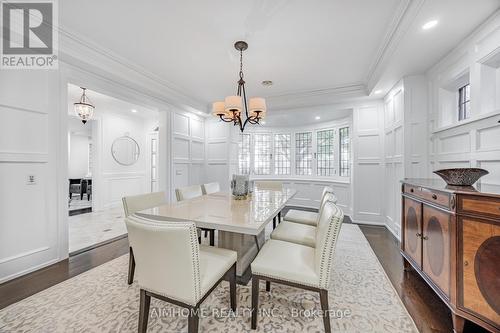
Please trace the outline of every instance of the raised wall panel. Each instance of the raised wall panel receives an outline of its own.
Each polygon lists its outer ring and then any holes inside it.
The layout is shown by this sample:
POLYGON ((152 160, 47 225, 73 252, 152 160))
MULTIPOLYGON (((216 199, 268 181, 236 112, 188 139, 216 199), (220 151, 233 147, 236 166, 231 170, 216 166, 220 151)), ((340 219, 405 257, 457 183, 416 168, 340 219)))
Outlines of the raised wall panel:
POLYGON ((395 132, 391 131, 385 134, 385 152, 386 158, 392 158, 390 157, 394 156, 394 133, 395 132))
POLYGON ((358 138, 358 142, 359 142, 357 154, 359 160, 376 159, 380 159, 381 152, 380 137, 377 135, 363 135, 358 138))
POLYGON ((203 142, 193 141, 191 143, 191 160, 204 160, 204 144, 203 142))
POLYGON ((380 189, 380 180, 383 179, 383 174, 381 174, 379 164, 358 164, 358 171, 356 175, 358 184, 362 185, 363 190, 360 190, 356 192, 357 197, 355 198, 356 202, 357 213, 361 215, 380 216, 382 204, 382 199, 379 193, 380 189))
POLYGON ((477 130, 477 150, 496 150, 500 149, 500 128, 499 124, 494 126, 480 129, 477 130))
POLYGON ((228 154, 227 150, 227 146, 226 142, 209 142, 207 145, 207 158, 209 161, 212 160, 226 160, 228 156, 226 155, 228 154))
POLYGON ((186 115, 175 113, 173 115, 173 125, 174 133, 179 135, 188 136, 190 135, 189 126, 189 117, 186 115))
POLYGON ((207 123, 207 137, 209 140, 218 139, 226 139, 228 135, 228 127, 227 129, 228 124, 226 123, 222 123, 210 121, 208 122, 207 123))
POLYGON ((206 170, 206 182, 219 182, 222 189, 229 190, 229 180, 228 167, 227 163, 208 163, 206 170))
POLYGON ((192 163, 190 169, 189 185, 196 185, 203 184, 204 182, 204 164, 202 164, 192 163))
POLYGON ((400 90, 394 95, 393 99, 394 103, 394 121, 395 123, 399 123, 403 118, 403 111, 404 113, 403 106, 403 95, 402 90, 400 90))
POLYGON ((187 163, 174 163, 173 168, 173 189, 184 187, 189 185, 189 164, 187 163))
POLYGON ((29 153, 27 154, 36 153, 46 154, 48 142, 48 115, 43 113, 21 109, 13 108, 0 105, 0 113, 2 116, 2 121, 0 121, 0 152, 5 153, 13 153, 18 154, 29 153))
POLYGON ((478 167, 482 168, 489 171, 491 173, 481 178, 481 184, 491 184, 500 185, 500 160, 495 160, 493 161, 478 161, 478 167))
POLYGON ((191 137, 199 139, 204 139, 204 129, 203 122, 199 120, 194 118, 190 118, 190 133, 191 137))
POLYGON ((127 175, 123 174, 109 174, 104 176, 105 180, 105 188, 107 192, 106 205, 108 206, 117 205, 121 204, 122 197, 127 196, 140 194, 146 192, 145 183, 145 175, 138 173, 132 173, 127 175))
POLYGON ((376 107, 363 107, 358 109, 356 118, 358 131, 361 133, 368 131, 372 131, 379 132, 379 116, 378 111, 376 107))
POLYGON ((440 153, 459 153, 470 152, 470 133, 462 133, 460 134, 454 135, 440 138, 440 153))
POLYGON ((394 130, 394 155, 395 157, 400 156, 402 156, 404 151, 404 134, 403 127, 400 126, 394 130))
POLYGON ((185 160, 189 159, 189 140, 181 138, 174 138, 173 141, 173 158, 176 159, 185 159, 185 160))

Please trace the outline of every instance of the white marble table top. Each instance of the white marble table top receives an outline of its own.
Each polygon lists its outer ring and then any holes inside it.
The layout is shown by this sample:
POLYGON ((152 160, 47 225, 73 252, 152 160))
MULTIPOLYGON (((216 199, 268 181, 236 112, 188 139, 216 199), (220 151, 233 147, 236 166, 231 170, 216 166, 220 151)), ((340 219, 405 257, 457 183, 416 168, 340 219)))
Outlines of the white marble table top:
POLYGON ((230 193, 219 192, 184 201, 167 204, 149 209, 144 210, 134 213, 138 216, 159 220, 192 221, 199 227, 252 235, 258 235, 265 227, 285 206, 288 201, 296 194, 296 190, 292 189, 273 190, 269 189, 257 189, 245 200, 235 200, 230 193))

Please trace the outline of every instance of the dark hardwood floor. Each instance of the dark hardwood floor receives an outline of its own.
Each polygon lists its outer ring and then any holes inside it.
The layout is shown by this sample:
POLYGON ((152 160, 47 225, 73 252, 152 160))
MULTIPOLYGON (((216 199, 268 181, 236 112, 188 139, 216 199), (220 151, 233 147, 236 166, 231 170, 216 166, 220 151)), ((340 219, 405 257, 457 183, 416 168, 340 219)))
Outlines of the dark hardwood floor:
MULTIPOLYGON (((415 271, 404 272, 402 258, 399 252, 399 242, 386 228, 374 226, 360 225, 361 229, 374 251, 395 288, 421 333, 452 333, 452 323, 450 311, 447 307, 415 271)), ((66 260, 18 278, 0 285, 0 309, 79 274, 118 257, 128 252, 128 238, 123 238, 71 257, 66 260)), ((482 333, 487 331, 467 321, 465 333, 482 333)))
POLYGON ((74 256, 69 257, 68 259, 4 283, 0 285, 0 309, 14 303, 61 282, 127 253, 129 248, 128 243, 128 238, 122 238, 110 243, 106 244, 74 256))
MULTIPOLYGON (((362 231, 367 239, 407 309, 421 333, 448 333, 453 332, 451 313, 449 309, 419 275, 418 273, 412 270, 405 272, 403 268, 403 261, 399 251, 400 247, 399 242, 385 227, 377 226, 359 225, 362 231)), ((467 322, 465 328, 464 333, 486 333, 487 331, 471 322, 467 322)))

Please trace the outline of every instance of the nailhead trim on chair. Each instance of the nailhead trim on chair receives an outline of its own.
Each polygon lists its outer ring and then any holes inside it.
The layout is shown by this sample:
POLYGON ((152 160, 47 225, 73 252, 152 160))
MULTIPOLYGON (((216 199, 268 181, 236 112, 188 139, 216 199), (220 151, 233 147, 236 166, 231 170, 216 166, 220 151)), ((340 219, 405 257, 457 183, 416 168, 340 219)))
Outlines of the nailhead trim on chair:
POLYGON ((323 248, 322 249, 319 273, 319 282, 320 288, 327 289, 329 286, 334 252, 335 252, 335 246, 336 240, 340 231, 344 216, 342 210, 330 201, 328 202, 333 204, 336 210, 333 215, 330 219, 327 231, 326 240, 323 248))
MULTIPOLYGON (((146 224, 152 227, 158 227, 158 230, 164 229, 165 226, 172 227, 178 227, 182 228, 189 227, 190 235, 190 243, 193 255, 192 260, 194 279, 195 280, 193 294, 195 302, 194 303, 188 302, 185 300, 176 299, 176 300, 192 305, 196 305, 201 298, 201 283, 199 263, 199 246, 198 242, 197 229, 194 222, 172 222, 164 221, 160 222, 141 217, 135 216, 127 217, 132 221, 141 224, 146 224)), ((169 298, 174 299, 171 295, 167 295, 163 293, 153 290, 151 290, 140 285, 141 288, 149 291, 169 298)))

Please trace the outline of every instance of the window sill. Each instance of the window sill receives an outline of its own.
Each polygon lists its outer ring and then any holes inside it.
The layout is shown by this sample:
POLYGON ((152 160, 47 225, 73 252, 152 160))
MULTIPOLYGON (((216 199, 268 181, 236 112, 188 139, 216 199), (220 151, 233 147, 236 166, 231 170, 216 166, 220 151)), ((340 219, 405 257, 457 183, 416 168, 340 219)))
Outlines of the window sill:
POLYGON ((333 183, 337 184, 350 185, 350 177, 337 177, 333 178, 321 177, 315 177, 307 176, 309 177, 291 176, 273 176, 255 175, 251 175, 249 179, 253 181, 258 180, 266 180, 289 181, 306 182, 329 183, 333 183))
POLYGON ((500 110, 495 110, 495 111, 476 116, 465 120, 460 121, 456 123, 449 125, 440 127, 431 132, 433 133, 431 134, 436 134, 444 131, 462 126, 482 120, 500 115, 500 110))

